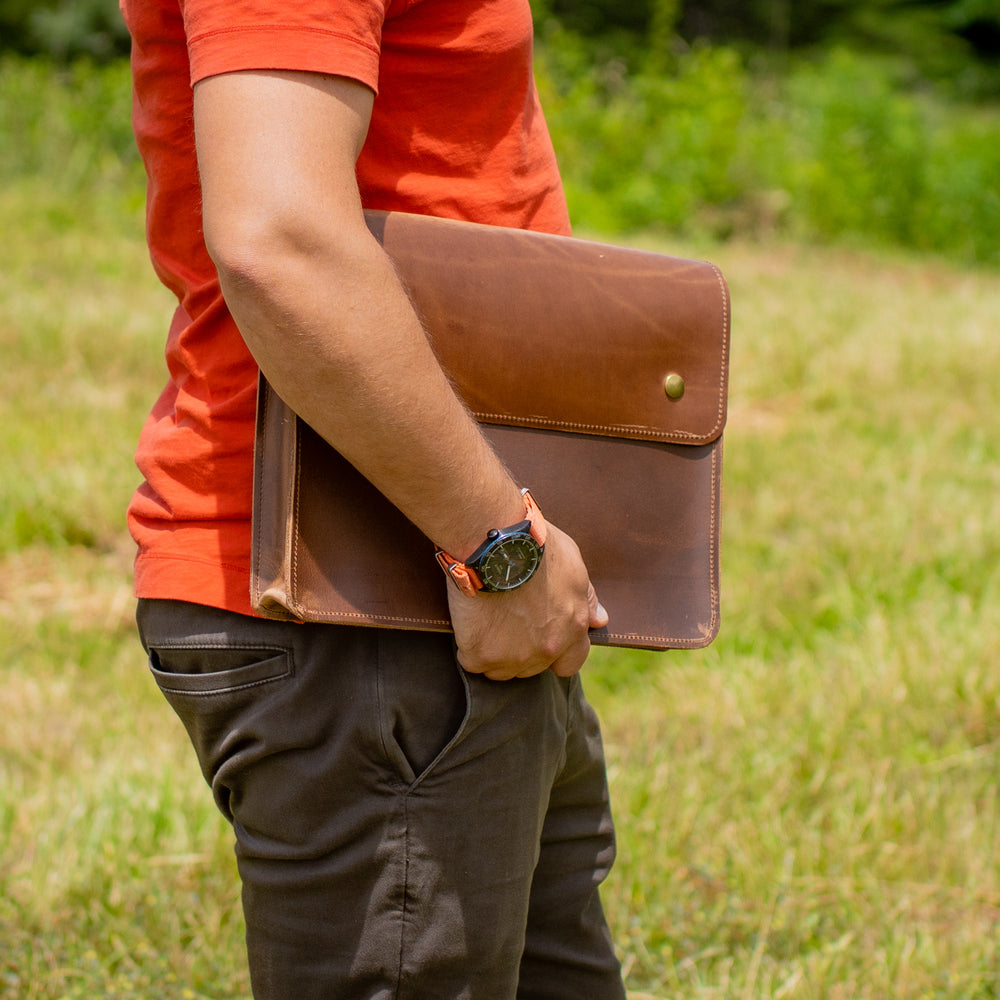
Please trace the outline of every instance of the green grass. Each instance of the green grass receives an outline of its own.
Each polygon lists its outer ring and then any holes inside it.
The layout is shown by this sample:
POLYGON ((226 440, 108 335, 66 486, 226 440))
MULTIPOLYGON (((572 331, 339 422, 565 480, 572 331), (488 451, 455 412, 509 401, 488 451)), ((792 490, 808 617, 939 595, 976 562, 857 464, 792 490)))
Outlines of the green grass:
MULTIPOLYGON (((733 379, 724 476, 723 627, 709 650, 658 654, 599 651, 588 668, 589 691, 604 720, 621 851, 604 897, 634 1000, 872 998, 978 1000, 1000 996, 1000 810, 1000 407, 1000 286, 996 275, 914 258, 770 243, 699 246, 657 242, 656 249, 715 258, 730 279, 734 299, 733 379)), ((0 649, 0 997, 4 1000, 227 1000, 248 995, 236 877, 228 832, 214 812, 182 731, 147 675, 131 622, 130 547, 122 513, 137 479, 129 455, 162 377, 162 341, 172 302, 152 276, 141 237, 141 202, 131 182, 84 194, 78 185, 56 183, 43 174, 8 174, 0 193, 0 649)))
POLYGON ((1000 994, 1000 872, 997 789, 1000 761, 1000 419, 994 398, 1000 366, 1000 291, 995 277, 915 262, 785 247, 719 248, 714 255, 732 279, 735 308, 732 402, 724 476, 723 627, 717 643, 694 654, 601 656, 596 673, 612 759, 622 855, 608 901, 635 987, 657 997, 994 997, 1000 994))

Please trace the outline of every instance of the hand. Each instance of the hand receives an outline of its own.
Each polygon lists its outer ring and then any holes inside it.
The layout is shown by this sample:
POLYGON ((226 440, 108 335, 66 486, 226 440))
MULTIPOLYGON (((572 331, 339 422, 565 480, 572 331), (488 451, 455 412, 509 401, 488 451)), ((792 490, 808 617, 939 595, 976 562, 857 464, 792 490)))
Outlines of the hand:
POLYGON ((568 535, 549 523, 544 558, 534 577, 520 588, 506 593, 482 593, 468 597, 449 584, 449 603, 460 663, 465 670, 498 680, 532 676, 548 669, 563 677, 571 676, 581 669, 590 651, 589 628, 604 627, 609 617, 599 602, 576 544, 568 535))

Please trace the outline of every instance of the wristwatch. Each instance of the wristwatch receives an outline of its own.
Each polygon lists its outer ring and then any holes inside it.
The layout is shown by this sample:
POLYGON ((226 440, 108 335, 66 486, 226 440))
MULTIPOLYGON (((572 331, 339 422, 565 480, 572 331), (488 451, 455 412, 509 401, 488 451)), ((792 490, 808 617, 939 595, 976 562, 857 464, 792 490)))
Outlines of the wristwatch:
POLYGON ((436 557, 443 570, 465 595, 474 596, 479 592, 502 592, 516 589, 531 579, 541 563, 546 537, 546 524, 528 489, 522 489, 521 493, 525 503, 525 519, 510 527, 490 530, 485 540, 465 562, 456 559, 443 550, 436 551, 436 557))

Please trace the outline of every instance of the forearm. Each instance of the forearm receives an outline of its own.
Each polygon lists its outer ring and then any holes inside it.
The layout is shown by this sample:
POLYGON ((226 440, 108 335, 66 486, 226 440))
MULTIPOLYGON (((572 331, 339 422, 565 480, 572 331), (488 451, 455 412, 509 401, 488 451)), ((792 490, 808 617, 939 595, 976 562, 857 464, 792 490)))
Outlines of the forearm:
MULTIPOLYGON (((285 240, 268 227, 266 264, 221 266, 220 276, 230 308, 261 367, 284 400, 329 441, 436 543, 464 558, 478 546, 490 528, 519 522, 525 513, 520 492, 457 397, 439 365, 407 297, 383 251, 365 230, 351 237, 341 233, 333 251, 306 239, 310 252, 299 251, 300 239, 285 240)), ((567 676, 581 668, 590 647, 586 629, 607 623, 574 542, 550 523, 545 558, 537 575, 516 592, 468 597, 449 587, 449 602, 460 664, 495 680, 530 676, 548 668, 567 676)))
POLYGON ((438 545, 463 555, 473 551, 489 528, 518 521, 524 512, 517 488, 482 436, 442 372, 388 258, 361 223, 357 231, 341 235, 336 243, 284 237, 279 228, 257 238, 262 248, 253 264, 231 261, 219 269, 228 304, 252 352, 279 394, 438 545))
POLYGON ((389 260, 366 228, 353 169, 370 116, 372 93, 344 79, 287 73, 230 74, 201 81, 195 89, 195 115, 206 242, 215 262, 227 303, 248 345, 279 394, 437 544, 460 555, 472 552, 490 528, 515 522, 523 513, 518 492, 457 398, 439 366, 389 260))
MULTIPOLYGON (((392 265, 365 225, 353 169, 371 114, 372 92, 341 78, 277 72, 213 76, 196 85, 194 103, 206 244, 215 262, 226 301, 251 351, 279 394, 435 543, 461 559, 473 553, 490 529, 518 523, 525 511, 518 489, 457 397, 438 363, 392 265)), ((528 675, 550 668, 565 675, 580 669, 589 647, 587 628, 606 623, 575 543, 551 524, 541 568, 525 585, 510 593, 466 596, 448 588, 459 661, 468 669, 499 679, 528 675)))

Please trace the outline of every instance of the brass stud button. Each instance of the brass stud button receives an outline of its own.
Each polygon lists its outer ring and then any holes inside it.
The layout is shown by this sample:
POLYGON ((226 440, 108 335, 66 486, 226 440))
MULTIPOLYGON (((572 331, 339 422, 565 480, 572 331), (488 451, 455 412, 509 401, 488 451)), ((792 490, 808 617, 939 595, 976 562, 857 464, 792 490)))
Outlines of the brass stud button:
POLYGON ((674 400, 678 400, 684 395, 685 389, 685 383, 683 377, 676 373, 671 373, 666 378, 664 384, 664 390, 667 397, 674 400))

